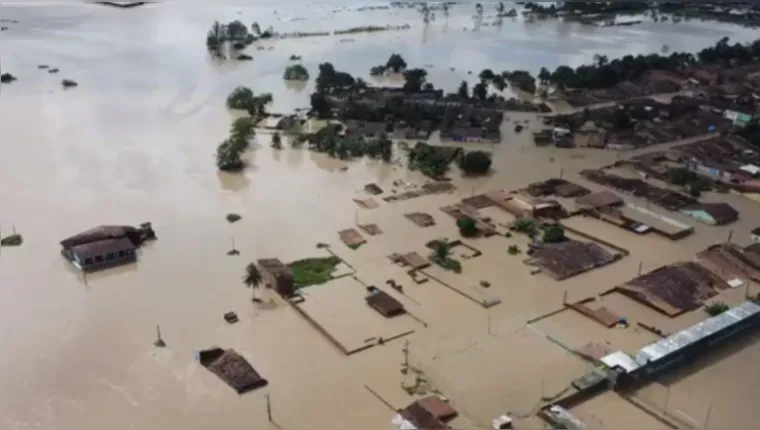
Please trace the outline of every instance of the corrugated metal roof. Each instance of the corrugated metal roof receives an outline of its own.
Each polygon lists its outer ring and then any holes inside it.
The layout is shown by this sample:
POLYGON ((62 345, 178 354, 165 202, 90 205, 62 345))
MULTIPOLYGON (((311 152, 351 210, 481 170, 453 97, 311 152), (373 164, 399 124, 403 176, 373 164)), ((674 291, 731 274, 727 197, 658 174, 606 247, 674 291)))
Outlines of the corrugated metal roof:
POLYGON ((629 355, 623 351, 616 351, 606 356, 601 358, 601 360, 605 365, 611 369, 616 366, 620 366, 627 372, 631 372, 639 367, 638 363, 629 355))
POLYGON ((637 363, 642 366, 649 362, 656 361, 700 340, 725 329, 755 314, 760 313, 760 306, 753 302, 748 301, 729 310, 719 315, 715 316, 696 324, 689 328, 674 334, 657 342, 644 347, 637 353, 636 358, 637 363))

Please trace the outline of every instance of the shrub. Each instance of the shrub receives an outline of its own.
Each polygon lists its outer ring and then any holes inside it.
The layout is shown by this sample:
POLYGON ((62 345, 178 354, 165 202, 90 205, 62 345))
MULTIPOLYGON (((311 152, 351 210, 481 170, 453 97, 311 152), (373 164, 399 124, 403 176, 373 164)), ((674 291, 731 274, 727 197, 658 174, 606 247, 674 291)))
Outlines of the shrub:
POLYGON ((309 74, 306 68, 300 64, 296 64, 287 67, 284 73, 284 80, 307 81, 309 78, 309 74))
POLYGON ((727 311, 730 309, 728 305, 726 303, 722 302, 715 302, 705 308, 706 312, 711 316, 715 316, 727 311))
POLYGON ((518 246, 516 245, 510 245, 507 250, 508 254, 513 255, 517 255, 521 253, 521 252, 518 246))
POLYGON ((529 234, 533 234, 536 229, 536 225, 535 221, 529 218, 522 218, 517 220, 513 223, 512 228, 515 231, 522 233, 529 234))
POLYGON ((243 218, 239 215, 234 213, 230 213, 226 215, 226 220, 231 223, 234 223, 242 219, 243 218))
POLYGON ((464 237, 471 237, 476 236, 478 232, 477 226, 475 220, 469 217, 465 217, 460 219, 456 222, 460 234, 464 237))
POLYGON ((459 161, 459 166, 466 175, 481 175, 486 173, 490 170, 492 162, 492 157, 488 152, 482 151, 471 151, 462 156, 459 161))
POLYGON ((553 225, 546 228, 543 234, 543 239, 542 237, 543 242, 548 243, 557 243, 562 242, 566 240, 564 229, 558 225, 553 225))

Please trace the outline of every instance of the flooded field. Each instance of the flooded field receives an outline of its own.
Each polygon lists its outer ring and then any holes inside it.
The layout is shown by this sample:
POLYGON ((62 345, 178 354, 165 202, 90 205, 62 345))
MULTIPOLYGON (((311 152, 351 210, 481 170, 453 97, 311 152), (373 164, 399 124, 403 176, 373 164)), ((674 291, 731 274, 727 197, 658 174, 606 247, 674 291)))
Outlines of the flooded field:
MULTIPOLYGON (((457 227, 437 208, 480 190, 516 187, 563 172, 572 178, 581 169, 612 162, 615 153, 534 148, 527 132, 518 135, 505 125, 504 142, 494 148, 494 175, 476 180, 455 179, 457 194, 424 197, 358 213, 352 198, 369 181, 389 190, 397 178, 421 184, 422 176, 373 161, 341 162, 300 149, 271 150, 268 136, 262 133, 246 157, 252 166, 239 175, 218 173, 212 156, 227 132, 232 118, 223 101, 236 85, 273 93, 272 111, 283 112, 308 105, 312 84, 290 86, 281 79, 290 54, 301 55, 313 76, 322 61, 369 80, 369 69, 397 51, 413 66, 429 65, 429 81, 450 91, 485 68, 531 70, 590 61, 596 52, 612 56, 658 51, 666 43, 674 50, 696 50, 725 36, 744 42, 755 35, 736 26, 693 22, 598 28, 552 21, 534 23, 505 19, 501 26, 483 25, 475 32, 471 5, 455 7, 448 21, 440 17, 425 29, 418 12, 410 10, 348 11, 336 4, 276 5, 240 2, 206 3, 175 1, 126 10, 71 3, 3 4, 0 18, 14 21, 0 35, 2 70, 19 78, 0 93, 0 232, 15 229, 25 237, 23 247, 3 249, 0 255, 0 311, 7 354, 0 356, 0 399, 3 429, 205 429, 212 428, 269 430, 264 393, 269 393, 274 418, 283 429, 298 430, 314 427, 390 429, 393 412, 365 390, 363 384, 397 384, 387 376, 398 373, 401 340, 350 359, 341 354, 289 306, 272 295, 273 306, 255 306, 241 279, 245 263, 269 256, 288 261, 315 256, 317 242, 330 243, 367 284, 403 279, 409 297, 420 304, 416 311, 431 327, 414 331, 413 341, 486 330, 488 320, 541 313, 559 307, 564 289, 580 298, 608 289, 612 283, 629 279, 641 258, 653 263, 670 257, 671 247, 632 246, 645 257, 632 257, 559 286, 520 267, 509 285, 496 284, 520 258, 503 254, 473 259, 471 281, 489 278, 494 285, 487 295, 506 296, 510 288, 523 292, 507 304, 489 312, 432 281, 416 286, 386 256, 394 252, 425 252, 424 242, 440 237, 455 237, 457 227), (141 251, 137 264, 84 277, 60 257, 59 240, 99 224, 134 224, 151 221, 160 239, 141 251), (411 24, 407 31, 266 41, 248 48, 254 62, 212 61, 204 45, 205 34, 215 19, 253 21, 281 32, 343 29, 362 25, 411 24), (194 360, 195 351, 215 345, 238 350, 270 381, 268 389, 240 397, 194 360), (355 252, 341 247, 336 232, 354 225, 358 215, 363 223, 375 222, 385 231, 355 252), (402 217, 413 210, 434 214, 440 225, 423 230, 402 217), (167 349, 154 349, 156 325, 160 325, 167 349), (242 322, 229 327, 221 315, 235 310, 242 322), (78 88, 62 90, 61 79, 76 79, 78 88), (233 225, 223 219, 231 211, 244 217, 233 225), (61 69, 57 75, 37 68, 42 64, 61 69), (226 256, 232 245, 241 256, 226 256)), ((536 351, 557 354, 542 364, 562 368, 564 353, 542 344, 536 351)), ((530 396, 515 400, 515 408, 530 407, 543 389, 532 383, 530 396)), ((728 235, 726 227, 707 239, 686 239, 689 247, 728 235)), ((514 346, 522 351, 535 343, 530 332, 514 346)), ((586 366, 560 377, 562 386, 586 366)), ((507 377, 520 370, 522 360, 515 360, 507 377)), ((502 412, 491 398, 487 413, 502 412)))

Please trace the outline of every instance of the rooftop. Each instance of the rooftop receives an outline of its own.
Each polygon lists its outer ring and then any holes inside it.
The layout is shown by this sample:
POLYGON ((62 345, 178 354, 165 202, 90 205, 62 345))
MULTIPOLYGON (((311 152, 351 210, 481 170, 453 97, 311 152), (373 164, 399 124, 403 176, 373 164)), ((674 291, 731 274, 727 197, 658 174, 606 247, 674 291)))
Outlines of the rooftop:
POLYGON ((595 243, 586 243, 573 240, 568 240, 562 243, 550 244, 544 244, 535 250, 530 262, 539 267, 557 280, 562 280, 579 274, 597 267, 612 263, 617 257, 595 243))

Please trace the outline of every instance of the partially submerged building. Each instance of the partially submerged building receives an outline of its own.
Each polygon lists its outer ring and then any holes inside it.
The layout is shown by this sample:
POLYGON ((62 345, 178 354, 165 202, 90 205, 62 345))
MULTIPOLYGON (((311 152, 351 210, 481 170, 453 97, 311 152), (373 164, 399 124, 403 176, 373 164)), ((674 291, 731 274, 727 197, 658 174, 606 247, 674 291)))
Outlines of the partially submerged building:
POLYGON ((104 225, 96 227, 65 239, 60 242, 62 248, 61 253, 66 258, 76 267, 85 271, 92 271, 129 263, 136 261, 137 257, 136 252, 137 248, 147 240, 156 239, 150 223, 145 223, 138 228, 127 226, 114 226, 104 225))
POLYGON ((616 287, 616 291, 632 299, 664 314, 671 317, 675 317, 683 313, 697 309, 707 300, 717 295, 719 290, 728 289, 729 285, 722 279, 703 266, 695 262, 684 262, 659 268, 631 280, 623 285, 616 287))
POLYGON ((268 385, 268 381, 259 375, 252 365, 241 355, 232 349, 211 348, 199 352, 198 357, 201 364, 234 389, 239 394, 243 394, 248 392, 268 385))
POLYGON ((292 271, 288 266, 278 259, 272 258, 268 259, 260 259, 257 261, 263 282, 268 288, 273 288, 277 293, 286 298, 291 297, 295 294, 295 288, 292 271))
POLYGON ((619 256, 609 252, 596 243, 586 243, 573 240, 566 240, 565 242, 550 244, 543 244, 533 249, 532 257, 527 262, 540 268, 556 280, 562 280, 611 263, 617 260, 619 256))
POLYGON ((374 287, 370 287, 371 291, 365 298, 366 303, 386 318, 402 315, 406 313, 406 311, 403 304, 385 292, 374 287))
POLYGON ((708 225, 724 225, 736 221, 739 216, 739 212, 727 203, 699 203, 684 207, 680 212, 708 225))

